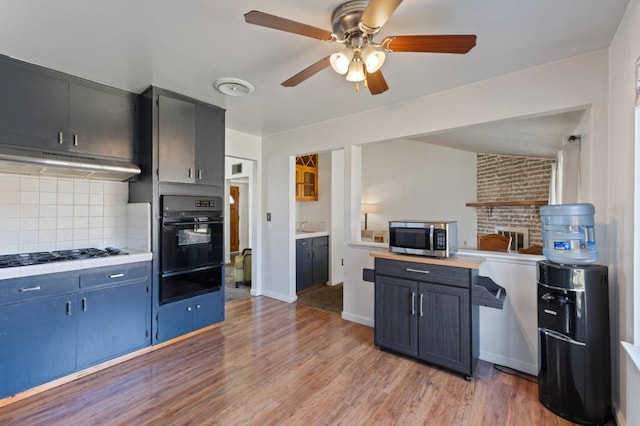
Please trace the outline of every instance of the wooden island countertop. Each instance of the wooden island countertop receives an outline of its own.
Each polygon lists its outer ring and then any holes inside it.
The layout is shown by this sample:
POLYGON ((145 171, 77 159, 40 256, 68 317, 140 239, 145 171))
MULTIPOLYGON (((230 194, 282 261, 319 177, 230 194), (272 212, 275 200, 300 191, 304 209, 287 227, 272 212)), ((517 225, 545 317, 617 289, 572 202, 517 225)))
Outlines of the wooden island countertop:
POLYGON ((455 255, 448 258, 442 258, 422 256, 412 255, 406 255, 394 253, 384 250, 386 251, 373 251, 369 253, 369 256, 379 258, 393 260, 412 262, 447 266, 471 269, 479 269, 481 264, 486 260, 482 257, 478 257, 455 255))

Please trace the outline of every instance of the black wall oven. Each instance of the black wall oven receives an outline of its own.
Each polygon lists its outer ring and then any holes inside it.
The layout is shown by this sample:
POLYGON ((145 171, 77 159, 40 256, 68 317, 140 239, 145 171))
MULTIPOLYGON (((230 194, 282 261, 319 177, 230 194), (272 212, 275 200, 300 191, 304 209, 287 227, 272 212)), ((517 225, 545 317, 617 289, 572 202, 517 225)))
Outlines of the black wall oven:
POLYGON ((223 244, 223 203, 221 197, 208 197, 164 195, 161 198, 162 214, 162 232, 160 248, 160 305, 206 293, 220 290, 224 279, 223 244))

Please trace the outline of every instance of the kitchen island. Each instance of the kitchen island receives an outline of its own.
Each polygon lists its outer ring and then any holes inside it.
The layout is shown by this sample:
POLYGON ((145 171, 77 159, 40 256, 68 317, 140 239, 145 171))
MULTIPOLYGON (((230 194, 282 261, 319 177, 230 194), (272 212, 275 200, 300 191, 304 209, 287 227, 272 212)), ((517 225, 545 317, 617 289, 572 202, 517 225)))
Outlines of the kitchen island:
MULTIPOLYGON (((479 359, 505 366, 536 376, 538 370, 536 263, 544 256, 502 253, 465 249, 458 252, 454 258, 474 258, 479 262, 478 269, 479 275, 488 277, 506 290, 507 296, 502 310, 479 306, 479 359)), ((364 280, 362 270, 374 267, 374 258, 369 255, 373 252, 388 252, 388 246, 384 244, 353 242, 348 245, 347 254, 350 261, 345 267, 344 302, 343 319, 365 324, 374 327, 374 284, 364 280)))

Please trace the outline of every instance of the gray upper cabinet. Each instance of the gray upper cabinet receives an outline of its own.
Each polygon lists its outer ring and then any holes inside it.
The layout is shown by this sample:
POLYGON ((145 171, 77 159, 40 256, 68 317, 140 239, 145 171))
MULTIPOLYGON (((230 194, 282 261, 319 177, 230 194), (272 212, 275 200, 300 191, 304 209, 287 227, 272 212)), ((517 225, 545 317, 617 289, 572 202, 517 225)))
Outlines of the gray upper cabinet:
POLYGON ((159 110, 159 127, 158 174, 160 182, 193 183, 195 176, 195 147, 194 143, 195 137, 195 107, 192 103, 159 94, 158 104, 159 110))
POLYGON ((136 95, 108 88, 97 89, 90 86, 71 82, 69 86, 69 151, 91 154, 98 156, 125 159, 134 159, 133 149, 136 129, 135 121, 136 113, 136 95))
POLYGON ((160 94, 158 98, 159 122, 158 142, 159 146, 158 175, 160 182, 186 183, 195 183, 209 185, 221 185, 224 178, 224 110, 198 103, 160 94))
POLYGON ((218 185, 224 181, 224 139, 225 141, 224 111, 220 109, 200 104, 196 104, 196 130, 195 137, 196 155, 195 160, 196 174, 196 178, 199 183, 211 185, 218 185))
POLYGON ((35 148, 62 150, 66 149, 66 145, 59 143, 59 132, 65 131, 68 126, 68 84, 67 80, 50 75, 22 64, 15 63, 0 57, 0 143, 35 148))
POLYGON ((6 58, 0 58, 0 143, 50 151, 70 152, 129 160, 134 159, 134 144, 136 133, 136 95, 86 81, 6 58))

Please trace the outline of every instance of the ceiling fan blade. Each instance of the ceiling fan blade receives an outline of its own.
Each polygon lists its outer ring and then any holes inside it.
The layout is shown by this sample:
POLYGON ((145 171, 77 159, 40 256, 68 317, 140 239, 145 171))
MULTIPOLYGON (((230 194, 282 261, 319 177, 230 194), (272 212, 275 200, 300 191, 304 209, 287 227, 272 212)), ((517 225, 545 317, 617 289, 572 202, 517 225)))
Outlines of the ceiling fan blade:
POLYGON ((273 15, 258 11, 252 10, 244 15, 245 19, 245 22, 252 24, 301 35, 325 41, 333 39, 331 32, 315 27, 273 15))
POLYGON ((367 73, 366 79, 368 88, 372 95, 380 94, 388 90, 389 88, 382 74, 381 69, 373 73, 367 73))
POLYGON ((384 48, 394 52, 414 52, 437 53, 449 53, 464 54, 471 50, 476 44, 476 35, 413 35, 411 36, 395 36, 385 37, 381 43, 384 48))
POLYGON ((285 87, 293 87, 304 81, 317 73, 330 65, 329 56, 327 56, 308 67, 303 70, 282 83, 280 84, 285 87))
POLYGON ((377 32, 386 22, 403 0, 371 0, 364 12, 361 18, 361 23, 373 33, 377 32))

